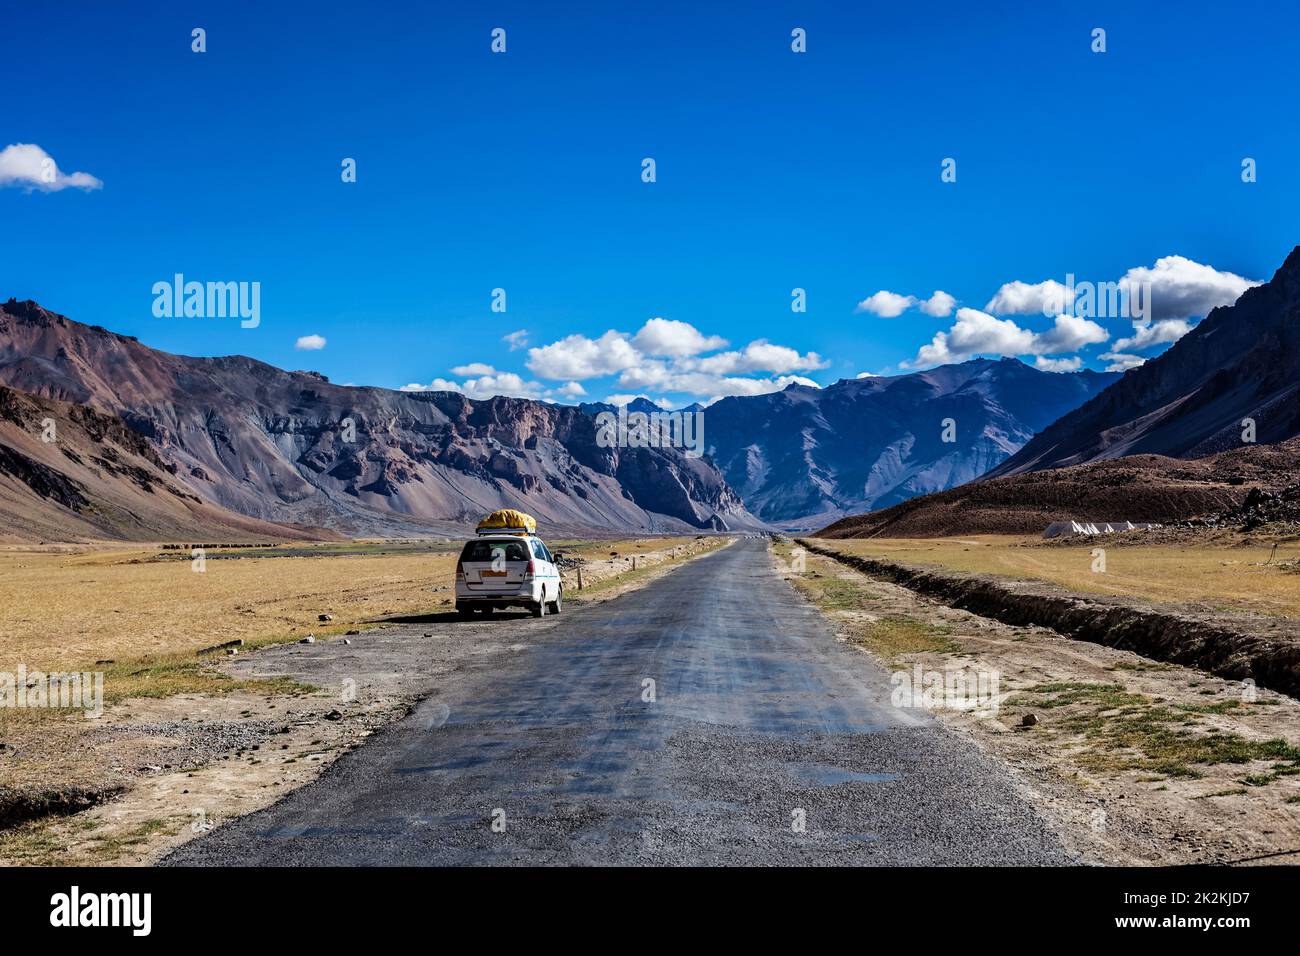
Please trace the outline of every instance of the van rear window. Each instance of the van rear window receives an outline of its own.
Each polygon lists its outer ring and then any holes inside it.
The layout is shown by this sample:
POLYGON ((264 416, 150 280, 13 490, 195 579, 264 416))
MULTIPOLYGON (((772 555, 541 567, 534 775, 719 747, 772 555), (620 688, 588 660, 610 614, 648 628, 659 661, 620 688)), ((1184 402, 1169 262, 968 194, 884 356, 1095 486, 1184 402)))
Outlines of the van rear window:
POLYGON ((504 551, 503 561, 525 561, 529 559, 523 541, 494 541, 474 540, 466 543, 461 555, 461 560, 468 562, 490 562, 496 557, 497 552, 504 551))

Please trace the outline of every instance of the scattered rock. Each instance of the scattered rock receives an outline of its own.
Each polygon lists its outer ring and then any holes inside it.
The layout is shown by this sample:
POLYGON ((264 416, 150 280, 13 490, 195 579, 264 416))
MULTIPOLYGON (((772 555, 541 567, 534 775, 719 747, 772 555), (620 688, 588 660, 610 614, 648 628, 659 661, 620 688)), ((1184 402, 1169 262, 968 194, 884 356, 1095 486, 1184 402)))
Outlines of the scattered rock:
POLYGON ((1219 514, 1207 519, 1215 524, 1238 524, 1241 531, 1252 531, 1266 524, 1281 524, 1293 526, 1300 524, 1300 485, 1294 484, 1275 493, 1258 487, 1251 488, 1240 507, 1235 510, 1219 514))
POLYGON ((243 639, 236 639, 225 642, 204 648, 197 652, 197 656, 203 656, 232 648, 241 647, 244 643, 243 639))
POLYGON ((342 719, 342 713, 336 710, 332 710, 324 715, 325 719, 335 721, 342 719))
POLYGON ((323 613, 318 616, 318 621, 323 622, 328 622, 334 620, 333 615, 327 613, 323 613))
POLYGON ((1022 727, 1031 727, 1035 726, 1040 722, 1035 713, 1027 713, 1022 718, 1020 723, 1022 727))
POLYGON ((360 630, 350 630, 345 633, 349 636, 355 636, 360 634, 360 630))
POLYGON ((304 644, 313 644, 317 641, 313 634, 309 634, 297 643, 304 644))

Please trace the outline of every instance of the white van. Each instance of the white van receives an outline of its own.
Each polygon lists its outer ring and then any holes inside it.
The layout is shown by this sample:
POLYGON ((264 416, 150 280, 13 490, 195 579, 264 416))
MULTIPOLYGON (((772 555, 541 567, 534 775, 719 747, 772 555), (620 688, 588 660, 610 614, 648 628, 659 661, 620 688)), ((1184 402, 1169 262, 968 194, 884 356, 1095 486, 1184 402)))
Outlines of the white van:
POLYGON ((558 614, 562 609, 562 582, 552 554, 541 539, 531 534, 505 533, 501 534, 484 534, 466 543, 457 562, 455 576, 455 609, 464 618, 478 612, 488 616, 498 607, 527 607, 535 617, 542 617, 548 612, 558 614))

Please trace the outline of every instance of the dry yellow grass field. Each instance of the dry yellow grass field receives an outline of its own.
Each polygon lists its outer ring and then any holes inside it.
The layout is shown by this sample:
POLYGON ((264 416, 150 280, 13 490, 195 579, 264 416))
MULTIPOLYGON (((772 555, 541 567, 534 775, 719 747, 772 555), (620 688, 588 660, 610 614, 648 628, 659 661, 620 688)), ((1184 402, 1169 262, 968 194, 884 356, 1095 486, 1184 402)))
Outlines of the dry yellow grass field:
MULTIPOLYGON (((394 623, 441 620, 454 611, 453 573, 460 542, 342 542, 328 544, 206 550, 202 574, 192 570, 190 552, 135 545, 14 547, 0 549, 0 675, 39 671, 102 672, 104 709, 91 720, 75 707, 0 706, 0 864, 148 862, 188 825, 190 808, 205 785, 209 804, 232 816, 258 808, 287 788, 311 780, 331 760, 406 711, 400 691, 377 691, 336 720, 322 715, 339 707, 338 690, 301 683, 295 676, 239 677, 224 654, 198 655, 197 650, 242 638, 240 653, 313 634, 322 637, 394 623), (242 749, 266 722, 280 723, 273 762, 242 749)), ((682 537, 550 542, 552 550, 587 560, 590 600, 609 598, 725 542, 722 538, 682 537), (633 572, 631 556, 647 556, 633 572)), ((500 641, 475 641, 473 633, 461 641, 447 640, 447 654, 480 654, 505 647, 500 641)), ((439 654, 434 671, 452 666, 439 654)))
POLYGON ((207 552, 203 573, 194 572, 187 551, 174 559, 154 560, 159 551, 136 549, 63 554, 12 552, 0 554, 0 661, 20 661, 45 670, 91 664, 100 659, 143 658, 197 649, 237 638, 252 641, 303 635, 317 629, 317 614, 333 613, 332 629, 385 615, 426 609, 438 602, 430 588, 450 585, 454 558, 449 554, 221 558, 219 551, 207 552))
POLYGON ((1282 543, 1272 556, 1272 543, 1204 544, 1126 544, 1120 536, 1097 538, 1078 545, 1042 544, 1041 539, 1006 536, 978 536, 969 538, 914 539, 825 540, 817 543, 856 555, 884 559, 912 565, 934 565, 958 571, 1051 582, 1075 591, 1136 598, 1165 603, 1194 603, 1228 611, 1248 611, 1277 616, 1300 617, 1300 576, 1293 563, 1300 559, 1300 543, 1282 543), (1093 572, 1093 549, 1105 549, 1105 573, 1093 572))
MULTIPOLYGON (((288 545, 282 550, 207 550, 202 573, 194 571, 188 551, 163 552, 156 548, 0 550, 0 671, 22 661, 29 669, 96 670, 95 661, 154 660, 240 638, 249 644, 336 633, 388 617, 450 609, 456 545, 288 545), (334 616, 330 623, 317 622, 322 612, 334 616)), ((551 543, 554 550, 593 559, 671 548, 694 539, 680 537, 615 541, 551 543)))

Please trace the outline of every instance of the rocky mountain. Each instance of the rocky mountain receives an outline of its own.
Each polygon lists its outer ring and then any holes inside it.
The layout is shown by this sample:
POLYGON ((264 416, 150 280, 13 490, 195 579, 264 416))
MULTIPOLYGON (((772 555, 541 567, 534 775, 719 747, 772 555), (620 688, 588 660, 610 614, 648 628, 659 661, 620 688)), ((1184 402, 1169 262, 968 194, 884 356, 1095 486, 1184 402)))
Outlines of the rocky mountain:
POLYGON ((1122 379, 1045 430, 989 475, 995 477, 1145 453, 1192 459, 1243 445, 1244 419, 1254 420, 1256 442, 1278 442, 1300 434, 1300 250, 1297 246, 1269 282, 1245 291, 1234 305, 1217 308, 1163 354, 1124 374, 1122 379))
POLYGON ((978 477, 1019 450, 1038 431, 1116 381, 1118 374, 1087 371, 1066 374, 1042 372, 1012 358, 998 361, 980 359, 906 375, 843 380, 822 389, 793 385, 776 394, 722 399, 705 411, 705 443, 711 456, 751 512, 771 524, 791 528, 819 527, 839 517, 889 506, 918 495, 950 488, 978 477))
POLYGON ((206 502, 177 479, 148 440, 127 427, 121 419, 85 406, 43 399, 0 386, 0 540, 30 541, 139 540, 179 539, 195 543, 319 538, 329 536, 315 529, 276 525, 243 516, 206 502))
POLYGON ((535 515, 551 535, 560 530, 671 531, 749 527, 757 523, 708 458, 689 458, 676 449, 599 447, 594 416, 578 408, 510 398, 473 401, 453 392, 419 393, 333 385, 317 373, 284 371, 246 357, 194 358, 154 351, 134 339, 52 313, 31 302, 8 301, 0 310, 0 383, 41 398, 86 406, 123 420, 134 434, 143 436, 165 470, 203 502, 253 518, 327 528, 354 535, 394 535, 459 531, 491 509, 516 506, 535 515))

